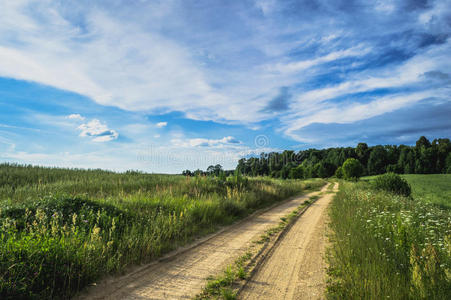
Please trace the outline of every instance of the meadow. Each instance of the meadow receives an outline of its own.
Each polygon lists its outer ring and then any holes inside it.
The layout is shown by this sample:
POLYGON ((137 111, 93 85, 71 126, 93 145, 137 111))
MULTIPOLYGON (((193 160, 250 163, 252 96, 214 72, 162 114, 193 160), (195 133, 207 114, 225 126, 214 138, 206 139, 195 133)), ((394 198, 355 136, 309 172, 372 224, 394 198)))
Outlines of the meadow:
POLYGON ((401 176, 408 181, 412 188, 412 198, 423 201, 428 203, 432 203, 445 208, 451 209, 451 174, 433 174, 429 175, 411 174, 406 174, 401 176))
POLYGON ((329 278, 326 296, 331 299, 447 299, 451 294, 451 214, 449 195, 451 187, 447 182, 449 175, 403 175, 412 186, 412 197, 406 197, 375 189, 371 184, 372 178, 355 183, 342 181, 339 193, 331 205, 330 213, 331 243, 328 253, 329 271, 329 278))
POLYGON ((101 170, 75 170, 0 164, 0 299, 31 299, 68 298, 105 275, 122 272, 131 266, 148 262, 180 246, 189 243, 197 237, 213 232, 221 226, 228 225, 258 209, 305 191, 318 188, 325 183, 321 180, 280 180, 265 178, 246 178, 239 175, 212 177, 199 176, 193 177, 145 174, 138 172, 115 173, 101 170))

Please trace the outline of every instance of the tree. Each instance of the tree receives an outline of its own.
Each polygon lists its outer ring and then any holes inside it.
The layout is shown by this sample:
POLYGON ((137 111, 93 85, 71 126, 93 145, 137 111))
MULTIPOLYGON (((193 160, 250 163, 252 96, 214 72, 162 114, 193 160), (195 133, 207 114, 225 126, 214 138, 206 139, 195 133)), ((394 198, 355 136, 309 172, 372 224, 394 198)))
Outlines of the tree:
POLYGON ((318 172, 317 170, 317 175, 322 178, 327 178, 333 176, 336 168, 333 164, 326 162, 323 161, 319 163, 318 172))
POLYGON ((369 175, 373 175, 385 173, 386 166, 388 161, 387 157, 387 153, 383 146, 375 146, 371 151, 368 162, 368 173, 369 175))
POLYGON ((279 174, 280 174, 280 178, 285 179, 289 178, 290 176, 290 172, 292 168, 292 166, 288 165, 284 165, 282 169, 279 174))
POLYGON ((359 143, 357 146, 355 151, 357 155, 357 157, 362 164, 362 165, 366 165, 368 160, 369 155, 369 151, 368 146, 366 143, 359 143))
POLYGON ((193 176, 193 173, 189 170, 184 170, 182 173, 182 175, 187 176, 193 176))
POLYGON ((437 150, 436 151, 436 171, 439 173, 445 173, 446 171, 446 158, 448 153, 451 152, 451 141, 447 138, 443 139, 435 139, 432 143, 432 147, 437 150))
POLYGON ((418 139, 420 140, 417 140, 415 148, 418 149, 424 148, 428 148, 431 147, 431 143, 430 142, 425 136, 422 136, 418 139))
POLYGON ((343 172, 342 167, 338 167, 335 172, 335 177, 339 179, 343 178, 343 172))
POLYGON ((343 175, 344 179, 349 180, 357 180, 363 173, 363 167, 362 165, 357 159, 353 158, 348 158, 344 163, 342 167, 343 175))
POLYGON ((295 167, 290 170, 290 178, 293 179, 303 179, 305 171, 303 166, 302 165, 298 165, 300 166, 295 167))
POLYGON ((422 146, 422 147, 416 149, 415 171, 416 174, 428 174, 435 173, 436 159, 436 151, 431 147, 427 148, 422 146))
POLYGON ((204 172, 202 170, 198 169, 194 171, 193 175, 196 176, 203 176, 204 174, 204 172))
POLYGON ((451 174, 451 152, 447 155, 445 165, 445 169, 447 174, 451 174))

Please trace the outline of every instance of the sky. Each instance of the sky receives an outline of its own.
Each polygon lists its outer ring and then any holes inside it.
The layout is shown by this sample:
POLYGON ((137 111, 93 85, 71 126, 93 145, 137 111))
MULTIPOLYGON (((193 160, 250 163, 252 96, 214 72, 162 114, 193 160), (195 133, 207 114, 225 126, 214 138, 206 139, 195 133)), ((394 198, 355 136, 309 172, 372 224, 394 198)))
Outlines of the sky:
POLYGON ((81 168, 100 168, 119 171, 132 169, 158 173, 178 173, 185 169, 206 169, 209 165, 218 163, 228 170, 234 168, 239 158, 258 154, 262 152, 348 146, 363 142, 369 144, 413 144, 422 134, 431 139, 451 136, 451 0, 377 0, 373 1, 341 0, 334 1, 318 0, 120 0, 98 1, 0 0, 0 162, 81 168))

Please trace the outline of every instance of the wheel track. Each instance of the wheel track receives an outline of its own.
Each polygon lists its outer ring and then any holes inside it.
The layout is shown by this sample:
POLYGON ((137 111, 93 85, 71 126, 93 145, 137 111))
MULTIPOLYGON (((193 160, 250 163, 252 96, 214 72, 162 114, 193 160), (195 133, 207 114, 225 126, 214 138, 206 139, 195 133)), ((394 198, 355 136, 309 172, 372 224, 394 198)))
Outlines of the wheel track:
MULTIPOLYGON (((329 193, 323 196, 314 203, 305 212, 273 247, 259 264, 252 276, 241 290, 238 299, 320 299, 324 298, 326 264, 324 260, 326 239, 325 235, 327 214, 326 210, 334 195, 329 193)), ((334 185, 334 193, 338 188, 338 184, 334 185)))

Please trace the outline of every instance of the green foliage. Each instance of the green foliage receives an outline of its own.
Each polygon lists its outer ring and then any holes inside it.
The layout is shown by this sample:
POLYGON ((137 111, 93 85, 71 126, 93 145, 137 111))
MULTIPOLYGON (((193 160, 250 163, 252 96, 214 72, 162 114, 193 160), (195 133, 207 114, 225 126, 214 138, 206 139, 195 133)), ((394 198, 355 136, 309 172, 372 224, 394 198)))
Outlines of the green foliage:
POLYGON ((447 174, 451 174, 451 153, 449 153, 446 158, 445 162, 445 166, 446 172, 447 174))
POLYGON ((296 167, 291 169, 290 172, 290 178, 293 179, 303 179, 305 175, 305 168, 301 165, 300 165, 296 167))
POLYGON ((343 176, 343 172, 342 167, 338 167, 335 172, 335 177, 339 179, 342 179, 344 175, 343 176))
POLYGON ((384 146, 378 145, 370 147, 365 143, 360 143, 354 148, 349 147, 345 148, 309 149, 297 152, 291 151, 261 153, 259 157, 253 157, 240 159, 236 168, 241 174, 251 176, 270 176, 274 178, 290 178, 291 169, 300 165, 304 166, 304 178, 320 177, 324 178, 332 176, 337 168, 343 164, 349 158, 354 158, 359 160, 363 167, 363 175, 376 175, 391 172, 402 174, 411 174, 451 173, 451 141, 447 138, 434 139, 431 143, 426 137, 421 137, 415 146, 397 145, 388 145, 384 146))
POLYGON ((402 175, 402 177, 406 179, 410 185, 412 189, 412 197, 415 199, 420 200, 426 203, 430 203, 439 206, 439 207, 451 209, 451 190, 450 186, 451 180, 451 174, 438 174, 428 175, 411 174, 407 175, 402 175))
POLYGON ((356 180, 362 176, 363 172, 363 167, 360 162, 356 159, 352 158, 348 158, 343 164, 342 169, 343 174, 343 178, 347 180, 356 180))
POLYGON ((377 176, 373 182, 373 186, 377 189, 386 191, 407 197, 411 195, 411 188, 409 184, 405 179, 398 175, 394 173, 387 173, 382 175, 377 176))
POLYGON ((340 191, 332 203, 330 212, 331 244, 328 253, 330 279, 327 288, 328 299, 448 299, 451 292, 451 218, 451 210, 443 210, 435 206, 390 193, 371 189, 366 182, 350 183, 345 182, 340 186, 340 191))
POLYGON ((376 146, 371 152, 369 157, 367 169, 368 169, 368 174, 370 175, 381 174, 385 172, 386 167, 388 163, 387 152, 383 146, 376 146))
POLYGON ((121 174, 96 170, 72 170, 10 165, 0 165, 0 227, 0 299, 35 299, 68 298, 87 285, 105 275, 119 272, 128 266, 149 261, 191 241, 198 236, 212 232, 221 226, 226 225, 258 209, 295 194, 308 187, 320 186, 323 182, 315 181, 310 182, 273 180, 265 178, 251 179, 242 176, 239 172, 229 178, 199 176, 193 177, 143 174, 134 171, 121 174))

